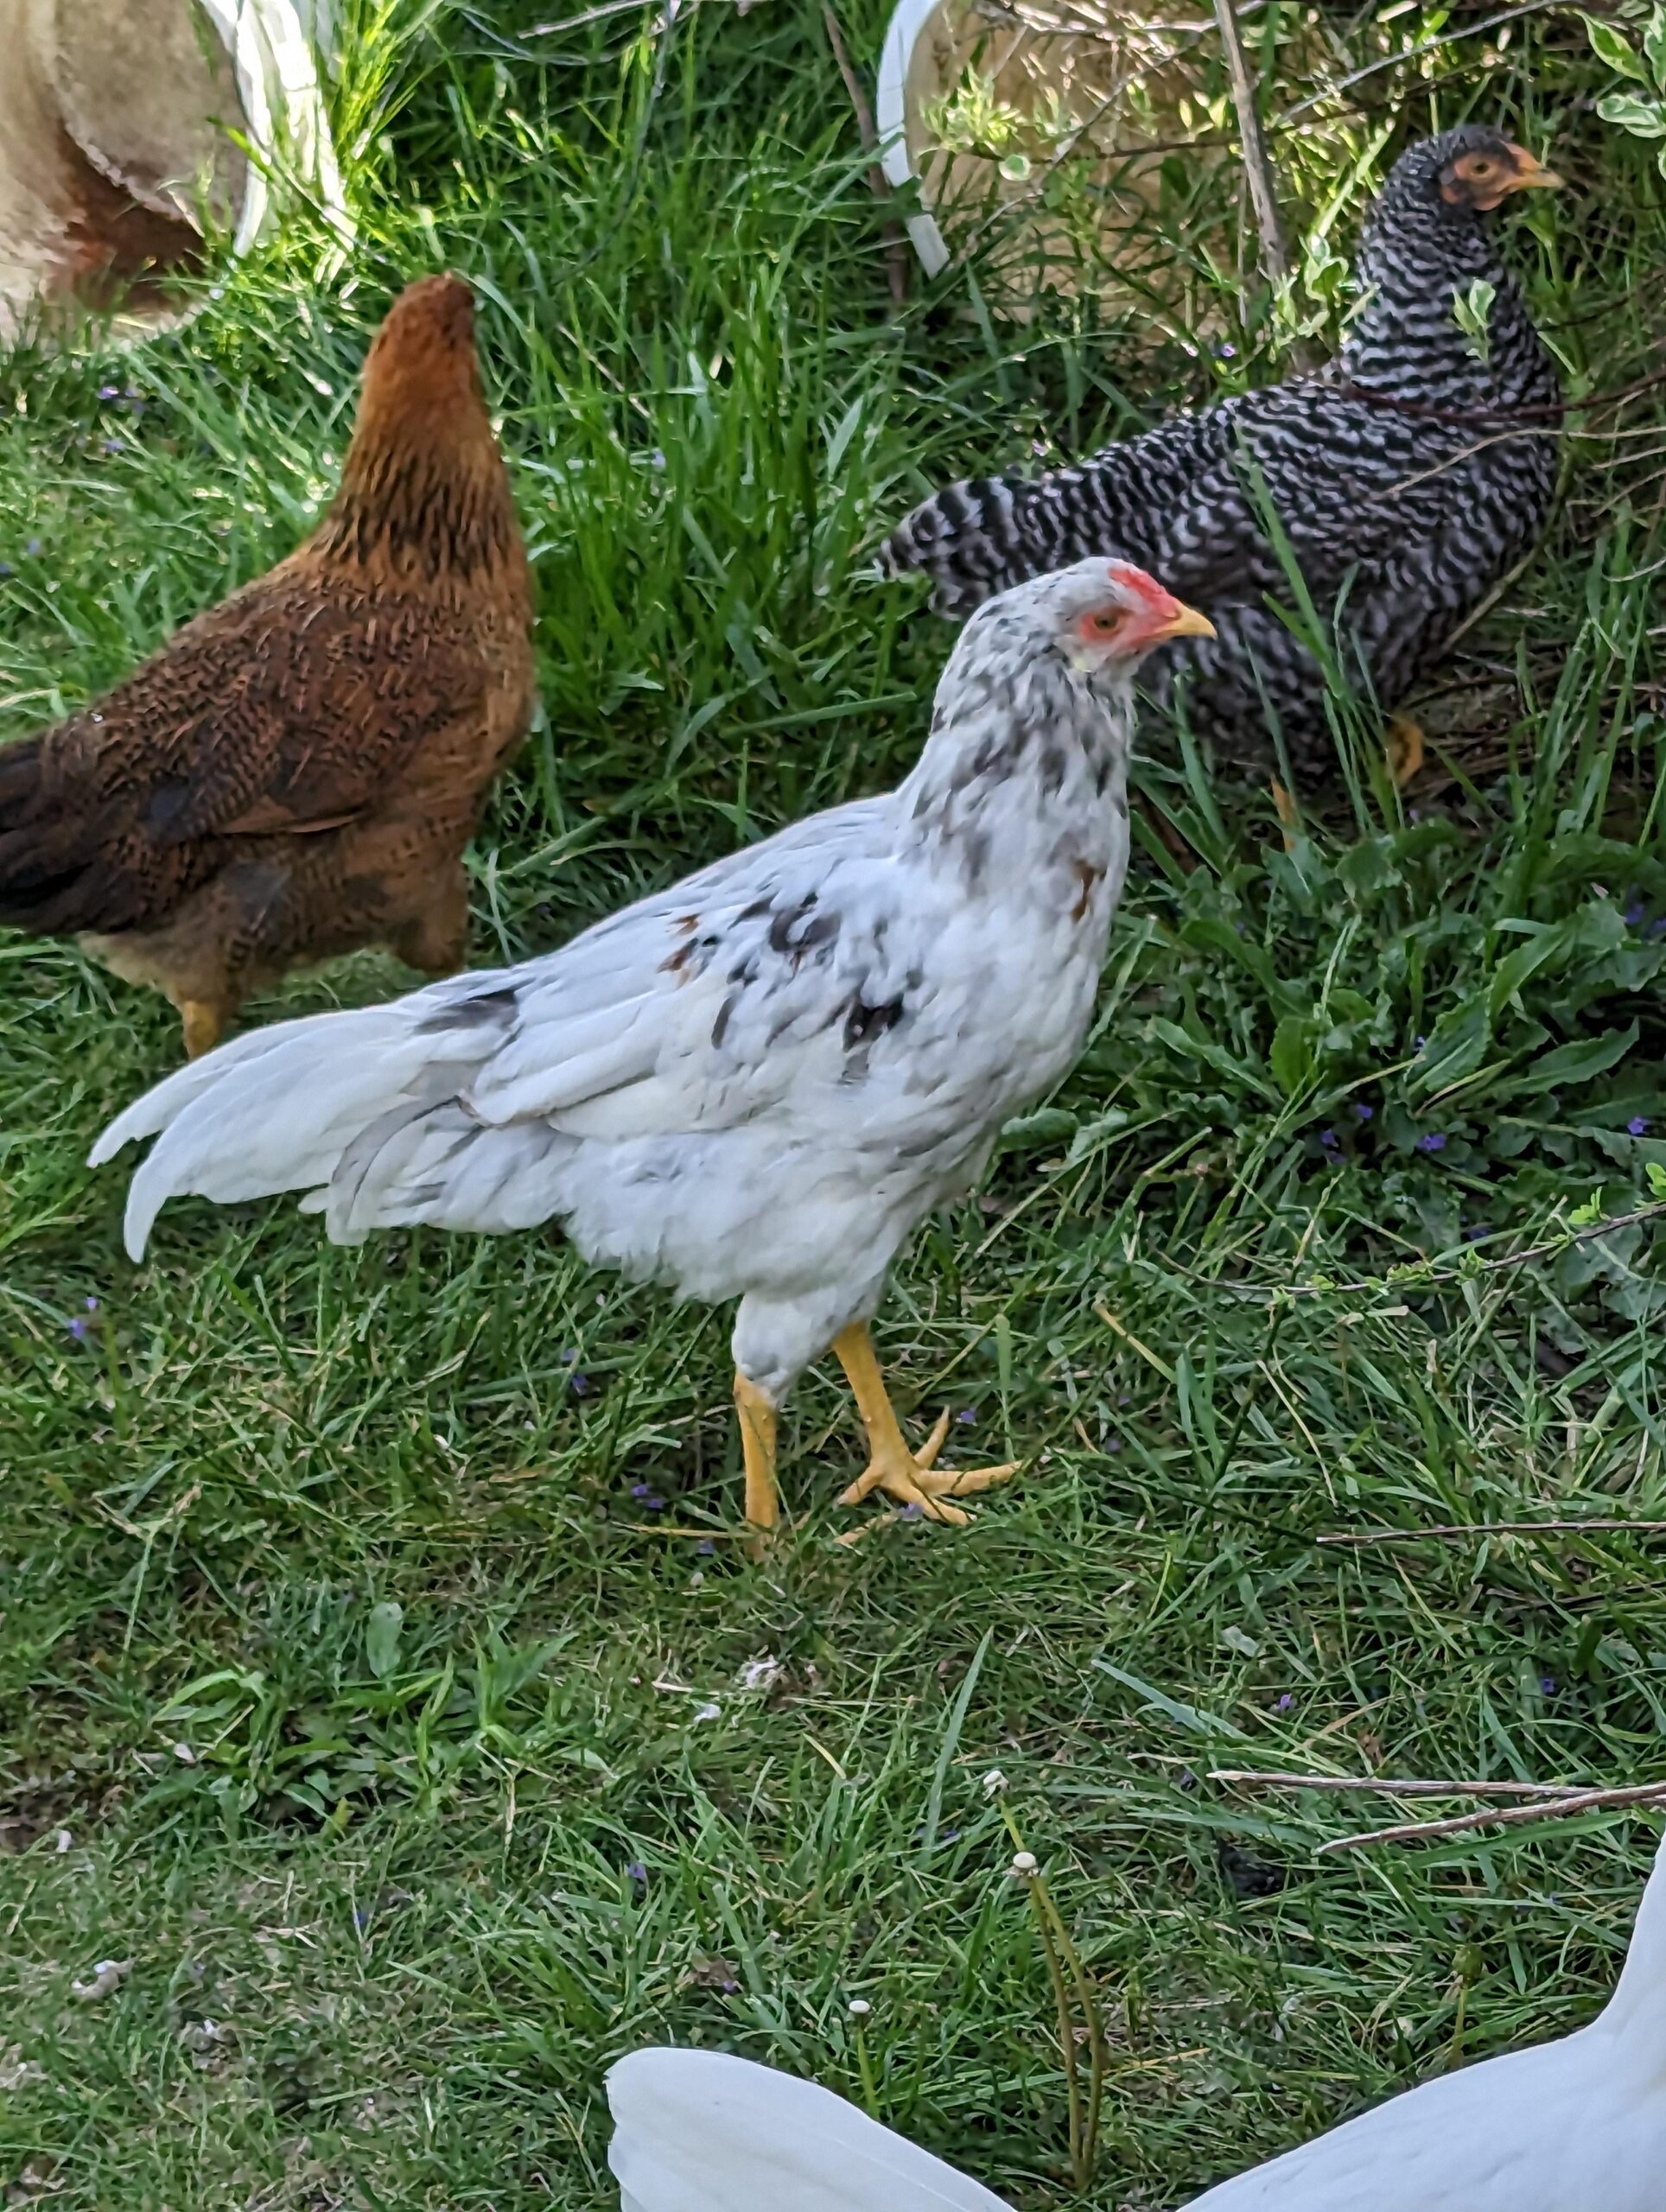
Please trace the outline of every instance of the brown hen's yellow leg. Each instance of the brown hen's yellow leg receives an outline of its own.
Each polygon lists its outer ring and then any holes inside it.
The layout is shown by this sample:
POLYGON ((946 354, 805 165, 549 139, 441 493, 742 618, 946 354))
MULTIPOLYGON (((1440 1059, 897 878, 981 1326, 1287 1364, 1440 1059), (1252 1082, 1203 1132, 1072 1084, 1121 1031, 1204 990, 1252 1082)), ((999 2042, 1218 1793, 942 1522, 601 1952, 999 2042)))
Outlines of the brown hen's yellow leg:
POLYGON ((738 1370, 733 1387, 742 1444, 745 1474, 745 1510, 747 1522, 763 1535, 773 1529, 779 1519, 779 1505, 777 1479, 777 1414, 775 1406, 738 1370))
POLYGON ((1425 761, 1425 736, 1420 726, 1408 718, 1396 715, 1390 720, 1385 734, 1384 749, 1391 775, 1397 787, 1403 789, 1421 770, 1425 761))
POLYGON ((870 1454, 868 1468, 840 1497, 840 1504, 855 1505, 877 1488, 905 1505, 915 1505, 930 1519, 963 1526, 971 1517, 946 1500, 1006 1481, 1017 1471, 1018 1462, 970 1471, 935 1471, 933 1464, 946 1436, 950 1416, 945 1410, 918 1452, 909 1451, 887 1394, 866 1324, 856 1324, 842 1332, 832 1345, 850 1385, 867 1435, 870 1454))
POLYGON ((223 1018, 219 1007, 210 1002, 196 1000, 184 1000, 179 1006, 186 1052, 188 1058, 194 1059, 213 1050, 220 1039, 223 1029, 223 1018))

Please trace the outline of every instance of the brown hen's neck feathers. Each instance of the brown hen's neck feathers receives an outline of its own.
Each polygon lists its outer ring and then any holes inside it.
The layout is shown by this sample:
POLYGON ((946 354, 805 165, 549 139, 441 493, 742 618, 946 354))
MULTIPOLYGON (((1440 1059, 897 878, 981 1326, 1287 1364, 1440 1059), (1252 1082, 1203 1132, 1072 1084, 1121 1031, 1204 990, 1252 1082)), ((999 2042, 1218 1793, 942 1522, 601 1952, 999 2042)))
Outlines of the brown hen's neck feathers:
POLYGON ((471 346, 408 341, 397 350, 378 340, 366 363, 363 393, 338 495, 308 549, 315 555, 409 581, 468 583, 493 576, 520 557, 518 533, 505 467, 482 398, 471 346))

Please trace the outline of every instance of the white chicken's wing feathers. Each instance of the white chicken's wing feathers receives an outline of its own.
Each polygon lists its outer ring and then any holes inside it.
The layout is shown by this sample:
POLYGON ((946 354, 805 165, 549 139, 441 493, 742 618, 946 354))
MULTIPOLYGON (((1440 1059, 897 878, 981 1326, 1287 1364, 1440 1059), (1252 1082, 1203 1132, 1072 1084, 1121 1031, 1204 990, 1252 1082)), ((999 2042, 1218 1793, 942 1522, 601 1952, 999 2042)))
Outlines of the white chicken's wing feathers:
POLYGON ((615 2127, 608 2160, 620 2184, 622 2212, 1010 2212, 1002 2199, 862 2113, 830 2091, 729 2055, 657 2048, 634 2053, 613 2067, 607 2082, 615 2127))
MULTIPOLYGON (((563 1178, 581 1141, 686 1138, 755 1122, 791 1091, 798 1141, 816 1135, 816 1093, 868 1076, 923 976, 893 946, 936 930, 913 880, 909 931, 893 931, 896 887, 887 801, 870 799, 812 817, 601 922, 554 954, 517 968, 443 981, 380 1008, 313 1017, 245 1037, 156 1086, 108 1128, 91 1155, 98 1166, 133 1139, 161 1133, 132 1185, 125 1224, 129 1249, 138 1257, 161 1205, 189 1192, 224 1203, 298 1188, 338 1242, 358 1242, 373 1228, 424 1221, 459 1229, 525 1227, 561 1208, 563 1178)), ((908 1117, 906 1099, 894 1094, 881 1117, 889 1130, 908 1117)), ((630 1266, 627 1249, 596 1253, 630 1266)))

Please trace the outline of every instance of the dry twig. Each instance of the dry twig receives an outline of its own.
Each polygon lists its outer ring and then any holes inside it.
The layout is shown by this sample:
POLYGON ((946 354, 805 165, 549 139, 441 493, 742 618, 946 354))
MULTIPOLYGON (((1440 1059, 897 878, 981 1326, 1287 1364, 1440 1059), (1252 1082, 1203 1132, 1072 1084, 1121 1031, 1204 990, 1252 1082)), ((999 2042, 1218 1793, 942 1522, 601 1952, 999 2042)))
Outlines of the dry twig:
MULTIPOLYGON (((879 143, 871 106, 851 63, 837 16, 830 0, 823 0, 823 17, 830 47, 854 111, 862 145, 871 159, 867 175, 871 190, 887 206, 893 204, 895 197, 879 158, 879 143)), ((904 228, 892 213, 883 225, 888 283, 893 303, 898 309, 906 304, 909 290, 909 256, 904 228)))
POLYGON ((1510 1826, 1590 1811, 1641 1805, 1666 1800, 1666 1780, 1652 1783, 1615 1789, 1592 1789, 1524 1805, 1490 1808, 1436 1821, 1402 1823, 1332 1840, 1318 1847, 1317 1855, 1330 1855, 1379 1843, 1431 1840, 1487 1827, 1510 1826))
POLYGON ((1469 1524, 1434 1524, 1417 1529, 1326 1532, 1316 1539, 1320 1546, 1360 1548, 1433 1540, 1483 1539, 1502 1535, 1537 1535, 1566 1533, 1605 1533, 1666 1534, 1666 1521, 1609 1517, 1589 1517, 1469 1524))
POLYGON ((1522 1797, 1537 1801, 1589 1795, 1589 1791, 1577 1785, 1553 1785, 1508 1780, 1490 1781, 1415 1779, 1377 1777, 1345 1777, 1229 1769, 1209 1770, 1209 1780, 1243 1788, 1298 1789, 1376 1794, 1404 1797, 1452 1796, 1488 1796, 1522 1797))
POLYGON ((1233 0, 1215 0, 1215 9, 1239 127, 1242 158, 1261 244, 1261 260, 1264 275, 1275 287, 1288 278, 1289 261, 1269 163, 1256 102, 1256 88, 1241 35, 1233 0))

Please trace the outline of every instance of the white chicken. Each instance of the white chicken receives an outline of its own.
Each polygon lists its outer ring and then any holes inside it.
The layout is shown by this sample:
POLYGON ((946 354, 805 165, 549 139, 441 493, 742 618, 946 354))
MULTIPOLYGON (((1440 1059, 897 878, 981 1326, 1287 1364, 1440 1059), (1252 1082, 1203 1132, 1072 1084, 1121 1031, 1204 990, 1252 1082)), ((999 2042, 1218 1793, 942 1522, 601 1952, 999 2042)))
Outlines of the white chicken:
MULTIPOLYGON (((1612 2001, 1592 2024, 1560 2041, 1500 2056, 1428 2082, 1193 2201, 1188 2212, 1660 2212, 1666 2201, 1666 1847, 1662 1847, 1640 1910, 1627 1961, 1612 2001)), ((659 2049, 635 2052, 611 2069, 607 2085, 615 2127, 609 2161, 621 2187, 622 2212, 1009 2212, 1003 2200, 822 2088, 726 2054, 659 2049)))
POLYGON ((96 1166, 133 1139, 161 1135, 129 1192, 126 1243, 137 1259, 166 1199, 193 1192, 225 1204, 296 1189, 341 1243, 399 1224, 502 1232, 557 1218, 585 1258, 709 1302, 740 1300, 733 1338, 749 1521, 764 1529, 777 1521, 776 1413, 796 1376, 831 1344, 846 1371, 867 1433, 870 1461, 843 1502, 879 1491, 939 1522, 966 1519, 951 1498, 1006 1478, 1014 1469, 935 1470, 948 1416, 912 1452, 888 1399, 868 1331, 893 1260, 923 1215, 974 1185, 1004 1121, 1065 1073, 1084 1039, 1129 852, 1125 781, 1137 665, 1160 642, 1211 628, 1137 568, 1096 557, 990 599, 963 630, 938 689, 929 741, 899 789, 814 816, 617 913, 542 959, 445 981, 382 1007, 307 1018, 239 1038, 156 1086, 106 1128, 91 1154, 96 1166))

